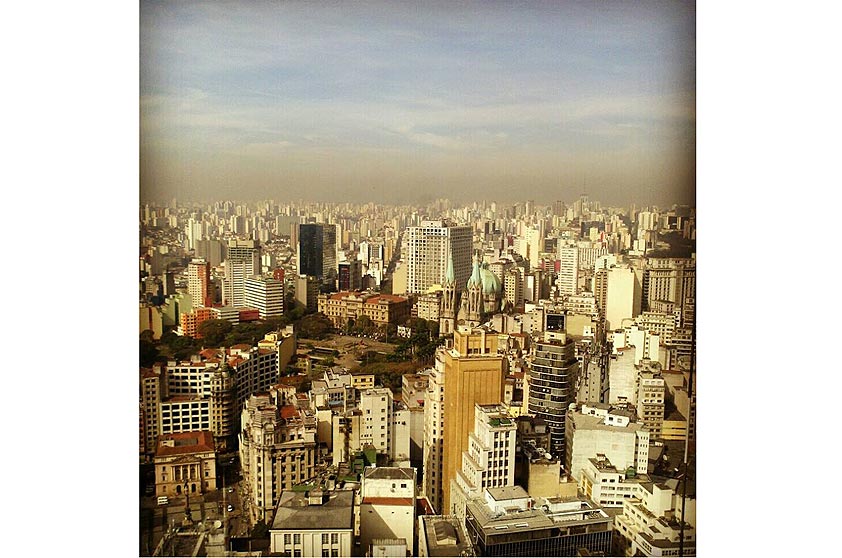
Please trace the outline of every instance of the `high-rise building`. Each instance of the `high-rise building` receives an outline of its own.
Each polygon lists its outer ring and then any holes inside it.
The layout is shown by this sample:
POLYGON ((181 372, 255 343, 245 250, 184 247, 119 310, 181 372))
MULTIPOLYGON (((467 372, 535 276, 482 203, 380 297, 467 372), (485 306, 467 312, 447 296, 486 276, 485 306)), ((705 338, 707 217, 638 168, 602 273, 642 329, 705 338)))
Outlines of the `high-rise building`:
POLYGON ((253 276, 246 279, 245 286, 246 291, 245 302, 245 306, 258 309, 259 313, 260 319, 265 319, 271 317, 283 316, 284 311, 284 295, 283 282, 273 278, 253 276))
POLYGON ((346 262, 340 262, 338 265, 338 279, 339 283, 338 288, 339 291, 356 291, 361 290, 362 284, 362 269, 361 262, 356 259, 346 262))
POLYGON ((558 250, 560 263, 559 274, 557 282, 559 289, 559 294, 564 295, 577 295, 578 289, 579 249, 575 246, 560 246, 558 250))
POLYGON ((462 455, 469 447, 469 434, 472 428, 476 404, 485 405, 499 404, 504 399, 505 369, 507 362, 497 351, 497 335, 486 335, 485 331, 465 328, 454 332, 454 348, 444 350, 444 415, 443 438, 447 442, 443 445, 441 484, 443 495, 441 510, 450 513, 451 508, 450 495, 450 484, 461 465, 462 455))
POLYGON ((312 223, 308 224, 299 224, 298 229, 298 248, 297 252, 298 262, 298 274, 303 275, 310 275, 318 278, 327 286, 334 288, 337 275, 337 259, 336 226, 332 224, 312 223))
POLYGON ((231 306, 237 308, 246 306, 245 299, 245 284, 247 277, 260 274, 261 249, 259 243, 253 240, 236 240, 229 241, 227 258, 224 264, 225 270, 225 275, 223 283, 223 305, 231 306))
POLYGON ((413 294, 426 293, 431 286, 443 284, 448 263, 448 259, 452 254, 454 275, 457 289, 461 290, 466 285, 471 272, 472 231, 470 226, 459 226, 447 221, 440 220, 436 221, 422 221, 421 225, 408 227, 405 233, 404 244, 405 261, 407 268, 407 283, 406 292, 413 294))
POLYGON ((627 319, 632 320, 640 313, 641 305, 641 286, 633 268, 615 266, 608 270, 605 309, 606 329, 617 329, 623 327, 623 320, 627 319))
POLYGON ((574 390, 579 369, 579 363, 575 355, 575 342, 563 332, 544 331, 544 338, 534 343, 534 354, 529 364, 528 387, 528 407, 529 413, 546 421, 550 435, 550 444, 551 454, 559 457, 565 454, 565 417, 569 404, 575 402, 574 390))
POLYGON ((212 284, 210 278, 210 265, 205 259, 193 259, 188 265, 186 272, 188 285, 188 292, 192 298, 194 306, 200 306, 211 307, 213 302, 212 284))
POLYGON ((313 311, 317 311, 318 307, 319 285, 319 279, 311 275, 300 275, 296 278, 295 289, 295 299, 309 310, 313 311))

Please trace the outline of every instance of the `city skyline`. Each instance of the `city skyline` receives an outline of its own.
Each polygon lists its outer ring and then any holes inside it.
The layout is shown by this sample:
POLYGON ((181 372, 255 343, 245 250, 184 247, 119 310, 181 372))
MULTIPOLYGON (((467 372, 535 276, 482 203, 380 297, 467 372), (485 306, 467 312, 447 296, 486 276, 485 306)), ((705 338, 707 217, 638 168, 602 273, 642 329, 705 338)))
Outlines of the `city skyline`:
POLYGON ((510 203, 522 197, 542 203, 578 197, 583 191, 609 205, 651 205, 694 204, 695 194, 695 3, 469 3, 427 5, 368 2, 348 6, 331 3, 140 3, 140 194, 143 201, 215 199, 299 199, 304 193, 315 202, 428 203, 443 196, 461 204, 485 198, 510 203))

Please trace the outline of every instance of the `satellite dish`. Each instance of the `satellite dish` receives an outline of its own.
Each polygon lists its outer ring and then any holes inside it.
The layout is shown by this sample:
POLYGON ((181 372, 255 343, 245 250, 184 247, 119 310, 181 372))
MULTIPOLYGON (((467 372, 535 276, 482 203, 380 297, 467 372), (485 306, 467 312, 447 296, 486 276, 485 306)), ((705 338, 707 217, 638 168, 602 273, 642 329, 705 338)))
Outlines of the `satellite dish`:
POLYGON ((218 529, 222 527, 222 521, 218 520, 215 520, 213 526, 214 524, 214 528, 218 529))

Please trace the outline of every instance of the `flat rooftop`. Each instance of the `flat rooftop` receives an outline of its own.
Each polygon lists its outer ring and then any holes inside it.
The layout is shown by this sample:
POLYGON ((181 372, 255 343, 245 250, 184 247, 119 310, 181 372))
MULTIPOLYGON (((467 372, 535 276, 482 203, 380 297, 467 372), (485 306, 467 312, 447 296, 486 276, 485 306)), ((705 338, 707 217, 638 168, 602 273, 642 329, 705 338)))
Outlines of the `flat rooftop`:
POLYGON ((423 517, 424 532, 418 534, 425 539, 429 556, 435 557, 475 556, 475 552, 463 525, 455 516, 438 516, 428 515, 423 517))
POLYGON ((287 491, 282 492, 276 513, 270 528, 276 530, 302 530, 353 529, 353 502, 354 492, 350 490, 339 490, 327 493, 327 499, 321 504, 309 504, 307 493, 287 491))

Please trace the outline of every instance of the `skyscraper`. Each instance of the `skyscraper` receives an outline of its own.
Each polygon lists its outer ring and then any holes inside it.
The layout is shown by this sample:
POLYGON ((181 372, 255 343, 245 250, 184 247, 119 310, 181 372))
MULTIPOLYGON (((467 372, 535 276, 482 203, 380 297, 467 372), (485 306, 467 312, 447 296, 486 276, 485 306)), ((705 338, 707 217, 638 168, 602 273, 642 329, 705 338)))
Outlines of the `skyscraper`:
POLYGON ((565 418, 569 403, 575 402, 574 388, 579 365, 575 355, 575 342, 567 338, 566 334, 546 331, 543 340, 536 341, 533 359, 529 365, 528 406, 529 413, 545 420, 549 428, 551 453, 558 458, 564 455, 565 430, 565 418))
POLYGON ((442 458, 441 477, 442 498, 441 513, 451 513, 450 486, 462 464, 462 454, 469 449, 469 434, 473 425, 476 404, 485 405, 499 404, 503 399, 506 360, 497 353, 497 335, 486 335, 486 331, 460 327, 454 334, 454 347, 444 351, 444 416, 442 437, 445 442, 441 454, 442 458))
POLYGON ((451 222, 440 220, 435 221, 422 221, 421 225, 408 227, 405 234, 405 247, 407 271, 407 293, 413 294, 426 293, 431 285, 443 285, 449 258, 452 253, 454 275, 457 289, 462 289, 466 285, 471 272, 472 233, 470 226, 458 226, 451 222))
POLYGON ((298 275, 307 275, 317 277, 325 284, 333 286, 337 276, 336 226, 331 224, 312 223, 308 224, 300 224, 298 231, 298 275))
POLYGON ((235 240, 229 241, 227 258, 224 264, 225 274, 223 285, 223 305, 230 306, 237 308, 246 306, 245 297, 245 286, 246 278, 260 273, 260 265, 261 251, 259 243, 253 240, 235 240))
POLYGON ((213 297, 212 286, 210 279, 210 265, 205 259, 193 259, 188 265, 186 275, 187 275, 188 291, 192 298, 194 306, 204 306, 208 307, 212 306, 213 297))

